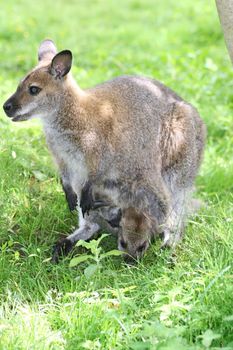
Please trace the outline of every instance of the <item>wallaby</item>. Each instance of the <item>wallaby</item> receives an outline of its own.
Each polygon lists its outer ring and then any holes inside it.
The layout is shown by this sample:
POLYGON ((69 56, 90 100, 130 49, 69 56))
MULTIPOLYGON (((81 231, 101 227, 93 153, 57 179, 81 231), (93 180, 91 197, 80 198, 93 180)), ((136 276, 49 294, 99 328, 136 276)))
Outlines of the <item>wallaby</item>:
POLYGON ((163 246, 174 246, 181 238, 190 204, 194 181, 202 156, 205 138, 205 127, 196 109, 158 81, 138 76, 122 76, 82 91, 71 76, 72 55, 71 51, 65 50, 58 53, 52 40, 46 40, 41 43, 38 53, 39 63, 20 83, 16 91, 6 102, 3 107, 7 115, 15 122, 37 117, 42 120, 48 146, 52 153, 59 170, 70 208, 74 209, 77 203, 79 215, 79 228, 65 239, 56 245, 52 260, 57 261, 59 254, 68 252, 78 239, 89 239, 104 226, 118 235, 118 248, 134 258, 139 258, 145 252, 153 238, 163 233, 163 246))

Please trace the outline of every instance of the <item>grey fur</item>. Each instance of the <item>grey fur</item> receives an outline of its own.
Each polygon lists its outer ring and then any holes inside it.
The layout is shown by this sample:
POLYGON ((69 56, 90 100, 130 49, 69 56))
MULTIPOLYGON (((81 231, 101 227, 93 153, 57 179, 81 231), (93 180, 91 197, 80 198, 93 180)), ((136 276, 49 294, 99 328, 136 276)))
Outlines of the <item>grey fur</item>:
MULTIPOLYGON (((12 110, 7 114, 15 121, 29 119, 31 110, 41 117, 49 147, 58 165, 63 182, 76 194, 78 203, 80 202, 81 190, 88 180, 91 184, 94 199, 106 200, 110 206, 91 212, 83 218, 79 209, 80 229, 69 237, 73 244, 79 238, 90 239, 91 235, 104 227, 118 233, 118 247, 135 258, 140 257, 148 247, 152 239, 164 231, 164 246, 174 246, 182 237, 193 190, 193 184, 201 161, 205 138, 205 127, 196 109, 181 98, 174 92, 156 80, 137 76, 122 76, 84 91, 77 86, 68 71, 70 62, 63 61, 65 76, 61 75, 59 80, 50 75, 52 58, 43 61, 41 53, 42 63, 27 76, 13 96, 14 105, 20 105, 20 110, 12 110), (27 103, 22 103, 23 90, 30 79, 35 83, 38 75, 43 77, 44 85, 38 97, 27 103), (123 212, 119 229, 110 227, 107 222, 119 209, 123 212), (49 84, 51 93, 43 95, 43 88, 45 92, 49 84), (18 115, 22 111, 22 117, 18 115)), ((58 58, 63 56, 58 54, 58 58)))

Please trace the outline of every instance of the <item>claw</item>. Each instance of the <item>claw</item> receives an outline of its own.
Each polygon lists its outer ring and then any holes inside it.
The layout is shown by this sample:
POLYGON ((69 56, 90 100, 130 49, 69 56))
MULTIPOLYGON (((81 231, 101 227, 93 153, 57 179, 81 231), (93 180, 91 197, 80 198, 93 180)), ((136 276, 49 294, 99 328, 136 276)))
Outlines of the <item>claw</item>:
POLYGON ((84 216, 86 212, 89 216, 89 211, 92 210, 98 209, 98 208, 106 206, 109 206, 109 203, 105 201, 97 200, 95 202, 93 197, 92 190, 92 186, 89 180, 84 186, 81 192, 80 207, 81 207, 83 216, 84 216))
POLYGON ((80 208, 81 206, 83 216, 84 216, 86 212, 89 216, 89 211, 90 211, 94 204, 94 202, 92 192, 92 186, 89 180, 84 186, 81 192, 80 204, 80 208))
POLYGON ((65 183, 61 178, 61 180, 62 186, 65 193, 66 198, 68 205, 68 206, 70 210, 71 211, 75 210, 77 205, 77 197, 76 193, 75 193, 70 185, 65 183))
POLYGON ((94 210, 95 210, 102 207, 108 206, 111 204, 109 203, 104 201, 98 200, 99 201, 94 201, 93 205, 91 209, 94 210))

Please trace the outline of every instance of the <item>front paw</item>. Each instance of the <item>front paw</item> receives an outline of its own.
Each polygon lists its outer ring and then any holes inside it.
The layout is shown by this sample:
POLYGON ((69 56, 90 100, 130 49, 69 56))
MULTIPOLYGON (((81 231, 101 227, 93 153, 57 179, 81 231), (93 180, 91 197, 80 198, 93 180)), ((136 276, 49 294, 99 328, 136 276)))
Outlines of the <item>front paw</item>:
POLYGON ((80 204, 80 208, 81 206, 83 216, 84 216, 86 212, 89 216, 89 211, 94 207, 94 203, 92 191, 92 187, 90 182, 88 181, 84 186, 81 192, 80 204))
POLYGON ((73 192, 69 192, 66 196, 67 201, 68 205, 70 211, 72 211, 76 210, 77 204, 77 195, 73 192))
POLYGON ((59 262, 59 258, 62 256, 66 256, 72 249, 74 244, 68 239, 66 238, 57 242, 56 244, 53 248, 52 257, 51 262, 52 260, 52 263, 56 264, 59 262))
POLYGON ((68 206, 70 210, 71 211, 75 210, 77 205, 77 196, 70 184, 67 183, 61 179, 62 187, 64 191, 65 195, 68 205, 68 206))

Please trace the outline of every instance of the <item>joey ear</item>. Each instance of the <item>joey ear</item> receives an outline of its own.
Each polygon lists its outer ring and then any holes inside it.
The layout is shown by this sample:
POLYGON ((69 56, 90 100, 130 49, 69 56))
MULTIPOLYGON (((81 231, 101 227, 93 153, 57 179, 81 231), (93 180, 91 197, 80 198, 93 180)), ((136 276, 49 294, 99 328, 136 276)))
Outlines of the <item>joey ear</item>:
POLYGON ((40 45, 38 51, 38 60, 41 61, 45 59, 46 58, 51 58, 55 56, 57 52, 56 46, 55 45, 53 41, 49 39, 45 39, 40 45))
POLYGON ((62 50, 64 51, 59 52, 52 60, 50 73, 56 78, 60 78, 59 79, 63 77, 70 71, 72 64, 72 55, 71 51, 67 50, 62 50))

